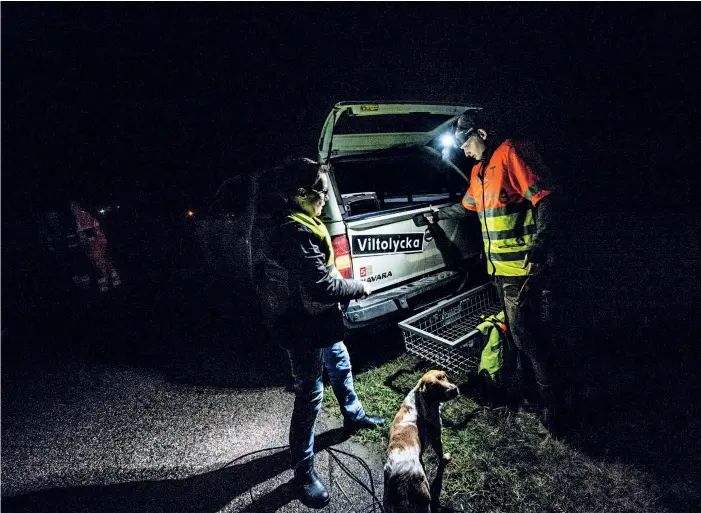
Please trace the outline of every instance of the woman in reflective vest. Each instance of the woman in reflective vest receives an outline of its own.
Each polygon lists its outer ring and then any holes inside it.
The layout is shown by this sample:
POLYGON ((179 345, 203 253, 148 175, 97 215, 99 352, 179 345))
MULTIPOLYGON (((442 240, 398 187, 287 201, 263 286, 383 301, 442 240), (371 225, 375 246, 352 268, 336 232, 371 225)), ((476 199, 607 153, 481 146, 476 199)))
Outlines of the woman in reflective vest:
POLYGON ((384 418, 367 415, 355 392, 349 355, 343 341, 343 321, 339 302, 363 297, 371 293, 371 286, 365 281, 345 279, 336 271, 331 238, 324 224, 319 218, 328 199, 328 168, 308 159, 295 159, 275 170, 269 181, 260 186, 274 188, 278 191, 282 208, 278 208, 265 229, 265 249, 258 275, 260 295, 267 327, 273 339, 287 350, 295 383, 295 401, 290 428, 290 453, 295 476, 294 485, 297 495, 305 505, 316 508, 325 506, 329 501, 328 491, 315 473, 313 463, 314 423, 321 406, 323 390, 322 371, 325 366, 343 415, 345 429, 372 429, 384 424, 384 418))

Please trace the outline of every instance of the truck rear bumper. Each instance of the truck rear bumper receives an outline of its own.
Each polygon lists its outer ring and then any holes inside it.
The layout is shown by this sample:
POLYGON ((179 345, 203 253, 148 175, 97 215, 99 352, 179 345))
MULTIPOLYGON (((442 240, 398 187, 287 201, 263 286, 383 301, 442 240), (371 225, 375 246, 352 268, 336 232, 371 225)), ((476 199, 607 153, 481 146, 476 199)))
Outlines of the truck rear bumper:
POLYGON ((462 275, 454 271, 444 271, 384 292, 378 292, 363 300, 351 300, 344 313, 344 323, 347 329, 352 330, 362 329, 378 324, 382 324, 400 315, 408 316, 424 309, 451 295, 459 285, 462 275))

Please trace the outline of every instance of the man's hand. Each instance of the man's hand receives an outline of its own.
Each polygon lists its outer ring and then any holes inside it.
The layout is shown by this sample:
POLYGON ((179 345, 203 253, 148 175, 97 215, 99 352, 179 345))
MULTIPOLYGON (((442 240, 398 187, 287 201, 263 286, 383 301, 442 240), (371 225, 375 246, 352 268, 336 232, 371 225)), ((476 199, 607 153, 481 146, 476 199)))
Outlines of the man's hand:
POLYGON ((529 257, 530 256, 526 255, 522 268, 527 269, 527 275, 531 276, 532 275, 538 275, 544 270, 545 266, 544 264, 531 262, 529 261, 529 257))
POLYGON ((433 206, 429 205, 430 210, 431 208, 431 213, 426 213, 424 214, 429 224, 433 224, 437 222, 438 218, 437 214, 439 210, 438 207, 433 206))
POLYGON ((430 205, 429 208, 432 211, 414 215, 413 220, 414 224, 418 227, 423 226, 430 224, 435 224, 438 220, 436 213, 440 210, 436 207, 430 205))
POLYGON ((431 205, 429 205, 429 207, 431 211, 423 214, 424 218, 426 219, 427 223, 431 225, 435 224, 438 220, 438 218, 437 213, 439 209, 438 208, 431 205))

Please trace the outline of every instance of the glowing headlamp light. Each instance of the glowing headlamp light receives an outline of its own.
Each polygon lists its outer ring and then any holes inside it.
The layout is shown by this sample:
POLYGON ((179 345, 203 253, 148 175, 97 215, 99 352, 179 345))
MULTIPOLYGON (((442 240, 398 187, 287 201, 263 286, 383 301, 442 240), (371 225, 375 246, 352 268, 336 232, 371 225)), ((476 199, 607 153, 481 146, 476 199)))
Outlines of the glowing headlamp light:
POLYGON ((456 143, 455 138, 451 133, 447 133, 443 135, 442 134, 440 141, 441 145, 445 148, 447 148, 454 147, 456 143))

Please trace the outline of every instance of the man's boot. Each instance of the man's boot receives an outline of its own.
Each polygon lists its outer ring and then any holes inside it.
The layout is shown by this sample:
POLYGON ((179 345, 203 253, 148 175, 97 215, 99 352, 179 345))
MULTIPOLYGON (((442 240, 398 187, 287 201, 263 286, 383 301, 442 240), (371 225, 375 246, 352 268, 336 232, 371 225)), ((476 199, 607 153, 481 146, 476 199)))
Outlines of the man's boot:
POLYGON ((324 507, 329 503, 330 499, 329 493, 325 486, 319 479, 314 469, 313 460, 301 462, 294 470, 294 477, 292 484, 295 494, 300 501, 306 506, 315 509, 320 509, 324 507))
POLYGON ((344 429, 347 431, 355 431, 363 429, 370 429, 370 430, 378 428, 384 425, 385 421, 384 417, 378 416, 363 415, 363 417, 356 419, 344 419, 344 429))

